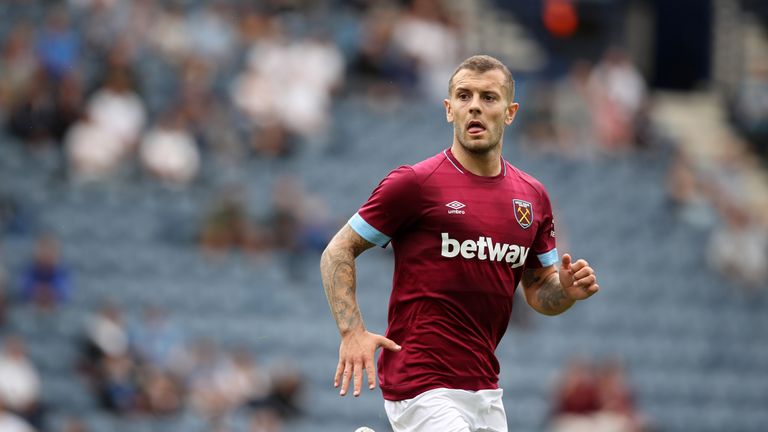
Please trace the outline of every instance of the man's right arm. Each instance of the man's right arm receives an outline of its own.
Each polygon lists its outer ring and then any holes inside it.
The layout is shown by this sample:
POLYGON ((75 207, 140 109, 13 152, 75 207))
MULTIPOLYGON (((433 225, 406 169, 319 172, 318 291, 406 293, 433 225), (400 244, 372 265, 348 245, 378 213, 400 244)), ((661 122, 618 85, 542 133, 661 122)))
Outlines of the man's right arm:
POLYGON ((356 285, 355 258, 374 245, 346 224, 333 238, 322 255, 320 265, 323 286, 331 311, 341 335, 341 342, 339 352, 339 361, 334 378, 334 387, 341 385, 340 395, 344 396, 348 390, 350 379, 353 379, 354 396, 359 396, 362 383, 363 369, 366 373, 370 390, 375 388, 375 370, 374 359, 376 349, 380 346, 393 351, 399 351, 400 347, 394 342, 382 336, 368 332, 365 328, 356 297, 356 285))
POLYGON ((332 314, 342 337, 354 330, 365 329, 356 299, 356 285, 355 258, 374 245, 364 239, 347 224, 342 228, 333 238, 321 256, 321 271, 322 281, 332 314))

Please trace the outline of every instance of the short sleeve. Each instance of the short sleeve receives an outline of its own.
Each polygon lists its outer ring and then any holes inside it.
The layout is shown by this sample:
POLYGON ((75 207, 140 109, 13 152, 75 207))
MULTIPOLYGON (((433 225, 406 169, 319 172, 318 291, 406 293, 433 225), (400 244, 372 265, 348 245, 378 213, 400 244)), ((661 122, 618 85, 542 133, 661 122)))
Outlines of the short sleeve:
POLYGON ((559 260, 558 252, 556 248, 556 236, 551 204, 548 194, 543 187, 539 190, 541 198, 538 204, 538 209, 534 209, 535 217, 540 218, 536 235, 532 248, 532 252, 526 260, 526 266, 530 268, 537 268, 546 267, 557 264, 559 260), (538 215, 535 214, 538 210, 538 215))
POLYGON ((398 232, 412 224, 418 216, 420 209, 419 184, 412 168, 407 166, 402 166, 389 173, 374 190, 368 200, 348 222, 351 227, 361 236, 372 243, 384 248, 398 232))

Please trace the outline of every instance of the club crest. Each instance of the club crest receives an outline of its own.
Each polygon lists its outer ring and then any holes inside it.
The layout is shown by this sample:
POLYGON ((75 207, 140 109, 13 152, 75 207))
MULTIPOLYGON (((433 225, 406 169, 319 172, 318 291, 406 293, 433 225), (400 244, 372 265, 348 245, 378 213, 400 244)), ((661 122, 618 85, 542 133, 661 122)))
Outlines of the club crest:
POLYGON ((531 226, 533 219, 533 211, 531 203, 523 200, 515 199, 513 200, 514 212, 515 218, 519 224, 524 230, 531 226))

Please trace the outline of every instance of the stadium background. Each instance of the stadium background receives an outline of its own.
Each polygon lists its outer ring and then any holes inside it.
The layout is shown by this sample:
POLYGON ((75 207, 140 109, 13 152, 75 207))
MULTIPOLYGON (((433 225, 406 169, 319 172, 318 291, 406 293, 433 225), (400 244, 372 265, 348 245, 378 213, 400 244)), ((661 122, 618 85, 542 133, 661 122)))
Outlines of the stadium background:
MULTIPOLYGON (((768 429, 767 188, 764 157, 768 148, 768 8, 759 0, 398 1, 334 0, 207 1, 8 0, 0 3, 0 328, 0 430, 6 432, 11 411, 45 431, 351 431, 362 425, 389 431, 378 391, 340 399, 330 384, 339 342, 318 277, 318 256, 328 238, 366 198, 379 179, 397 165, 415 162, 448 146, 452 135, 441 106, 447 75, 468 54, 483 52, 500 57, 515 73, 522 109, 505 140, 505 158, 538 177, 550 190, 558 217, 559 249, 587 258, 600 274, 601 294, 557 318, 535 316, 520 301, 499 353, 509 424, 516 431, 556 430, 556 419, 593 421, 597 413, 613 412, 634 420, 634 430, 592 423, 588 430, 759 431, 768 429)), ((358 259, 359 301, 369 329, 384 331, 392 265, 389 250, 372 250, 358 259)), ((579 430, 573 421, 557 430, 579 430)))

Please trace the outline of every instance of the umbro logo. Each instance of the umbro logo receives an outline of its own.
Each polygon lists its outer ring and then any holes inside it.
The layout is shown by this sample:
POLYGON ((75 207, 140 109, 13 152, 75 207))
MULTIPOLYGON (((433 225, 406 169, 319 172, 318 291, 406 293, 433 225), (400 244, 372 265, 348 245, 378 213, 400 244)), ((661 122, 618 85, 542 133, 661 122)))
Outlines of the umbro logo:
POLYGON ((449 214, 465 214, 465 211, 461 210, 462 208, 466 207, 466 205, 458 201, 453 201, 445 205, 453 210, 448 211, 449 214))

